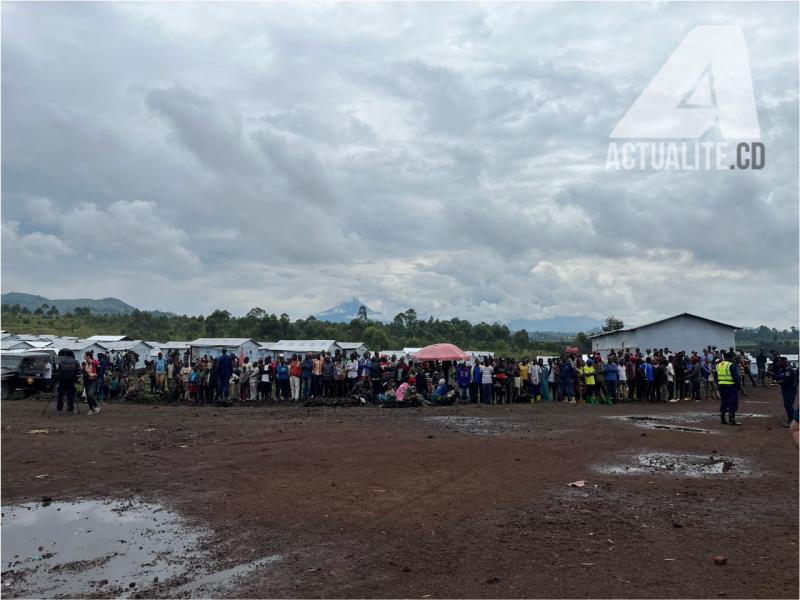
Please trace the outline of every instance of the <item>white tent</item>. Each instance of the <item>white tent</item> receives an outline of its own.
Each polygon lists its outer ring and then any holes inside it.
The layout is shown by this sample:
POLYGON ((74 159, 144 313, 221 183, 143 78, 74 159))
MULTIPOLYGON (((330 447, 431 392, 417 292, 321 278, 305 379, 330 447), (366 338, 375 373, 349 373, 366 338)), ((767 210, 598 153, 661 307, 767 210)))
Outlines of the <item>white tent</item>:
POLYGON ((288 357, 292 354, 300 354, 304 355, 309 352, 313 354, 325 352, 335 353, 335 351, 341 347, 333 340, 281 340, 277 342, 260 344, 260 355, 263 357, 270 356, 275 357, 281 353, 288 357))
POLYGON ((90 341, 102 343, 109 342, 113 342, 128 341, 132 338, 124 335, 96 335, 85 338, 90 341))
POLYGON ((125 341, 108 342, 102 343, 109 351, 113 350, 119 353, 130 351, 135 352, 138 356, 138 360, 134 368, 144 368, 144 361, 150 359, 153 348, 149 343, 141 340, 123 340, 125 341))
POLYGON ((251 339, 247 338, 198 338, 190 343, 192 357, 199 358, 206 356, 213 358, 219 357, 222 353, 222 348, 226 349, 227 353, 238 358, 242 354, 252 361, 258 359, 259 344, 251 339))
POLYGON ((108 350, 105 345, 94 341, 78 339, 79 340, 62 340, 54 341, 50 347, 51 347, 57 350, 67 349, 72 351, 75 355, 76 359, 80 361, 86 352, 93 351, 96 359, 99 353, 108 353, 108 350))
POLYGON ((14 338, 5 338, 0 343, 0 349, 5 350, 18 350, 32 348, 33 344, 27 341, 14 338))
POLYGON ((363 354, 369 350, 368 346, 362 342, 343 342, 337 341, 338 346, 342 349, 348 357, 352 352, 356 352, 359 356, 363 356, 363 354))

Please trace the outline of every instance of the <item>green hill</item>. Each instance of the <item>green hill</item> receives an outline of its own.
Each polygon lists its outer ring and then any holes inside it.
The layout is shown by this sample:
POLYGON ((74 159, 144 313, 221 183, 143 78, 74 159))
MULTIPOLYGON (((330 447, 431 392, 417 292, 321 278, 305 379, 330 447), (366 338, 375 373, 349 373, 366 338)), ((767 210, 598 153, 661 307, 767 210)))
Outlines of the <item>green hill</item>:
POLYGON ((131 314, 136 308, 114 297, 98 299, 51 299, 38 295, 14 292, 1 294, 2 306, 9 306, 18 305, 33 311, 45 304, 56 307, 61 314, 72 312, 77 308, 87 308, 94 314, 131 314))

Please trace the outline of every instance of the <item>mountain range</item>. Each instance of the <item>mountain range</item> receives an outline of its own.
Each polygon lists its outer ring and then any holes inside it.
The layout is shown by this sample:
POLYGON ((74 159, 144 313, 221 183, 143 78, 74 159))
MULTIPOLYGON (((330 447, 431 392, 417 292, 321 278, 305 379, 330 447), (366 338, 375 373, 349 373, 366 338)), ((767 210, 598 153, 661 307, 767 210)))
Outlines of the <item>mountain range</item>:
POLYGON ((92 313, 101 314, 128 314, 134 311, 134 307, 116 298, 111 297, 99 299, 52 299, 38 295, 14 292, 10 292, 1 294, 2 305, 12 306, 16 304, 33 311, 45 304, 56 307, 62 313, 73 312, 76 308, 87 307, 92 313))

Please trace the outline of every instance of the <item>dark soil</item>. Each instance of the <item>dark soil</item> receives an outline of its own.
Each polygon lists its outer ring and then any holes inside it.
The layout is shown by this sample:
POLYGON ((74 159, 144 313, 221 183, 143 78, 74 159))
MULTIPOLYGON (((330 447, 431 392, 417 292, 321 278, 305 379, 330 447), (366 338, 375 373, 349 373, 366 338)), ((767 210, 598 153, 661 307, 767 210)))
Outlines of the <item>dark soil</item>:
MULTIPOLYGON (((192 522, 214 530, 213 559, 221 570, 277 553, 287 557, 244 578, 226 594, 239 597, 654 597, 798 598, 798 454, 781 423, 784 413, 777 388, 768 388, 743 399, 741 411, 768 417, 741 417, 742 427, 721 426, 713 403, 641 404, 606 406, 531 405, 386 409, 371 407, 236 406, 232 408, 108 404, 95 416, 57 415, 52 404, 44 417, 41 397, 2 404, 2 503, 83 498, 144 498, 171 506, 192 522), (641 474, 606 474, 603 466, 625 464, 646 453, 706 456, 748 465, 748 469, 692 478, 670 471, 641 474), (604 418, 623 415, 656 417, 704 411, 708 419, 669 420, 669 425, 710 429, 710 434, 681 429, 643 429, 630 420, 604 418), (567 487, 575 480, 587 480, 584 488, 567 487), (723 567, 713 562, 720 554, 728 559, 723 567), (427 419, 450 415, 469 419, 427 419)), ((157 592, 165 596, 182 594, 164 583, 157 592)))

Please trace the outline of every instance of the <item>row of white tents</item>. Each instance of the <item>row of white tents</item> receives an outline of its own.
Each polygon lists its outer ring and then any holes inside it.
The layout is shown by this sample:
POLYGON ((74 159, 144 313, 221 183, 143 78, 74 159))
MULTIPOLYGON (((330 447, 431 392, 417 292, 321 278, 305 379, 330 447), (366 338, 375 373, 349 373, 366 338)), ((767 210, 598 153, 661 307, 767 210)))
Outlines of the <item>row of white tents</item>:
MULTIPOLYGON (((288 358, 293 354, 304 355, 309 352, 335 354, 337 350, 349 356, 353 351, 360 356, 370 350, 364 342, 344 342, 333 340, 282 340, 275 342, 258 342, 249 338, 201 338, 191 341, 173 341, 163 342, 135 340, 123 335, 96 335, 85 338, 71 336, 16 334, 0 332, 2 351, 22 351, 48 348, 54 350, 69 349, 79 356, 92 349, 96 357, 99 353, 124 353, 130 351, 136 352, 140 358, 137 367, 142 368, 145 360, 156 356, 160 352, 165 355, 176 350, 182 356, 188 353, 190 357, 218 357, 224 349, 233 356, 248 357, 251 361, 269 357, 274 359, 282 354, 288 358)), ((381 350, 381 355, 411 358, 420 348, 407 347, 400 350, 381 350)), ((492 352, 466 351, 473 358, 493 357, 492 352)))

